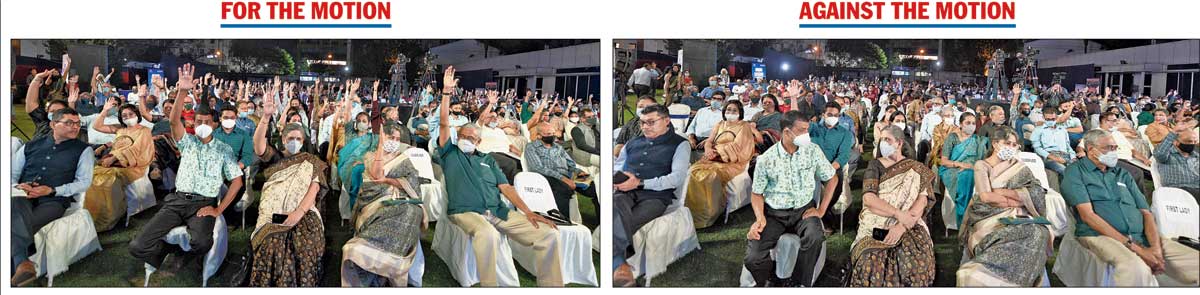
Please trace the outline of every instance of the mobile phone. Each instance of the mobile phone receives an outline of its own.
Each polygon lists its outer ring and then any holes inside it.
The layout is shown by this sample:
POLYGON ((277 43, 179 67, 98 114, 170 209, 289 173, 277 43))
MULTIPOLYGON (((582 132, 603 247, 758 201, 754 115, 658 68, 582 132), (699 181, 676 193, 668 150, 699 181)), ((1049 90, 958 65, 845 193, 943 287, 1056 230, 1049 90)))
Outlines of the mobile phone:
POLYGON ((626 182, 629 178, 630 177, 626 174, 622 172, 618 172, 614 174, 613 178, 613 182, 614 184, 618 184, 626 182))
POLYGON ((288 216, 289 215, 283 214, 272 214, 272 223, 278 224, 282 224, 287 220, 288 216))
POLYGON ((872 231, 872 238, 879 241, 884 241, 889 233, 889 230, 885 229, 875 228, 872 231))

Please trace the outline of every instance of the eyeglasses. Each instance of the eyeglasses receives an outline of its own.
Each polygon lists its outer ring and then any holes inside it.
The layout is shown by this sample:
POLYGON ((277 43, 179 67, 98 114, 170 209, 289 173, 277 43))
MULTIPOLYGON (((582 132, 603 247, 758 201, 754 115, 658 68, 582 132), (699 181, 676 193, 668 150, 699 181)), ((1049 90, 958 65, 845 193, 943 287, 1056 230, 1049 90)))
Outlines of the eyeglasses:
POLYGON ((1113 151, 1118 149, 1118 145, 1114 144, 1112 145, 1100 146, 1097 148, 1104 152, 1113 151))
POLYGON ((644 120, 640 122, 640 125, 644 127, 649 127, 654 125, 659 122, 663 120, 663 119, 659 118, 661 119, 648 120, 644 120))
POLYGON ((56 121, 59 123, 67 126, 68 127, 80 127, 81 125, 81 121, 73 121, 63 120, 61 121, 56 121))

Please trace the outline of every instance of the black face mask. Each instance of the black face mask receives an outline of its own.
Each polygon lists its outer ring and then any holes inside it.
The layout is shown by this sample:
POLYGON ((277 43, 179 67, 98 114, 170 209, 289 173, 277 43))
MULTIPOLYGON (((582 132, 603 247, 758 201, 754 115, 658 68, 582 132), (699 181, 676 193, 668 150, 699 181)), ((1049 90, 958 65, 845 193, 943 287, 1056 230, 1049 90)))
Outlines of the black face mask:
POLYGON ((1179 148, 1181 152, 1186 153, 1191 153, 1195 150, 1196 144, 1179 144, 1179 148))
POLYGON ((552 144, 556 141, 556 137, 554 136, 545 136, 541 138, 541 141, 546 144, 552 144))
POLYGON ((1024 116, 1029 116, 1030 112, 1030 110, 1021 110, 1020 113, 1024 116))

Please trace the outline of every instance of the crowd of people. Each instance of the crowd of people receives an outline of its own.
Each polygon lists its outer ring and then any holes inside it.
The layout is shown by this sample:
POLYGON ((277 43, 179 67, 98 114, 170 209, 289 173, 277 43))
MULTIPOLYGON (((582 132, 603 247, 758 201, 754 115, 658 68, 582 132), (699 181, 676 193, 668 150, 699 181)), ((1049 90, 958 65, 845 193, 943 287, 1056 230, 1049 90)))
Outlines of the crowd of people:
MULTIPOLYGON (((130 263, 143 263, 150 274, 162 266, 168 254, 203 255, 214 246, 213 230, 218 218, 232 211, 255 210, 246 281, 247 286, 319 286, 326 271, 322 260, 331 256, 325 249, 343 249, 342 283, 353 286, 403 285, 430 217, 425 214, 428 201, 420 192, 426 182, 406 152, 418 148, 429 151, 447 193, 444 201, 448 220, 471 236, 481 286, 495 286, 499 246, 487 242, 500 233, 538 251, 535 273, 541 286, 563 285, 556 224, 539 214, 570 219, 569 201, 580 193, 599 205, 591 175, 599 170, 599 126, 596 111, 584 106, 585 100, 528 92, 462 89, 452 66, 447 67, 439 88, 431 81, 413 95, 404 98, 380 97, 379 80, 365 90, 360 79, 346 79, 340 83, 288 82, 277 76, 266 81, 224 79, 211 73, 200 76, 190 63, 179 67, 173 85, 157 74, 143 84, 141 77, 123 93, 96 66, 90 78, 90 91, 80 91, 79 75, 54 69, 32 72, 23 106, 37 128, 29 140, 13 148, 12 184, 26 197, 12 199, 12 285, 25 286, 37 280, 34 235, 49 223, 61 217, 77 196, 86 193, 86 207, 101 235, 115 227, 126 214, 126 187, 137 179, 150 178, 160 207, 129 243, 130 263), (553 212, 532 212, 511 184, 521 171, 541 174, 550 183, 558 209, 553 212), (324 218, 348 220, 354 236, 342 247, 328 244, 324 218), (190 237, 188 245, 175 245, 163 240, 170 230, 183 225, 190 237), (325 206, 327 198, 338 198, 337 206, 325 206), (401 111, 414 114, 405 123, 401 111)), ((70 69, 70 58, 64 54, 64 69, 70 69)))
POLYGON ((862 202, 844 283, 848 286, 930 286, 934 281, 937 265, 927 223, 936 206, 955 209, 944 213, 957 227, 965 256, 956 272, 958 286, 1035 286, 1043 283, 1046 261, 1055 253, 1047 197, 1060 194, 1069 208, 1075 237, 1097 258, 1116 268, 1115 285, 1138 286, 1162 274, 1189 286, 1200 282, 1199 252, 1158 233, 1148 200, 1157 188, 1147 181, 1155 168, 1162 187, 1180 188, 1200 200, 1200 159, 1195 150, 1200 108, 1174 90, 1158 97, 1093 89, 1069 92, 1060 85, 1014 85, 1011 92, 988 98, 983 88, 974 84, 912 81, 899 78, 864 78, 812 77, 802 80, 731 79, 726 71, 697 81, 677 64, 663 70, 648 62, 633 72, 628 82, 636 99, 636 116, 614 130, 614 286, 634 286, 636 280, 627 258, 633 255, 632 238, 645 224, 664 215, 673 202, 684 203, 696 228, 713 226, 731 205, 726 185, 739 174, 749 175, 752 182, 750 202, 755 218, 746 235, 748 242, 744 264, 758 286, 810 286, 821 248, 833 225, 830 212, 846 210, 852 198, 862 202), (795 268, 790 278, 776 277, 774 249, 783 233, 800 236, 795 268), (861 193, 842 192, 845 183, 862 168, 861 193), (1032 165, 1020 159, 1022 153, 1035 153, 1045 165, 1032 165), (690 113, 673 113, 681 105, 686 105, 690 113), (1038 179, 1039 174, 1049 174, 1046 184, 1038 179))

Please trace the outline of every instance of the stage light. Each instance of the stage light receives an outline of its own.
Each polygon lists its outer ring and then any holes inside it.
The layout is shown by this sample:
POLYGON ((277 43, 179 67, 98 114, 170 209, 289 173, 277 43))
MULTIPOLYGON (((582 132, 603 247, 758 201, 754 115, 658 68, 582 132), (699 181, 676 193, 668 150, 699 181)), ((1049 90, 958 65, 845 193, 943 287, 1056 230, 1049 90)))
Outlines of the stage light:
POLYGON ((925 54, 925 49, 919 49, 919 54, 923 54, 921 55, 925 54))
POLYGON ((781 69, 784 71, 788 71, 790 67, 791 66, 787 63, 783 63, 782 65, 781 63, 781 69))
POLYGON ((344 69, 345 72, 349 72, 350 71, 350 67, 349 66, 345 66, 344 69))

